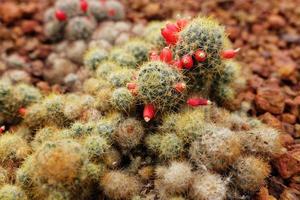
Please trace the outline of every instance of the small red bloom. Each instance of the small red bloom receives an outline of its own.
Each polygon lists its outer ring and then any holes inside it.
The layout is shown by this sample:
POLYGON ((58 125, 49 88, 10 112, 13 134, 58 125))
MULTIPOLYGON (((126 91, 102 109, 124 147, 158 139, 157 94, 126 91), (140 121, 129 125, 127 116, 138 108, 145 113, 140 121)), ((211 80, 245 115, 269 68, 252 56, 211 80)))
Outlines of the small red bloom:
POLYGON ((200 50, 197 50, 194 54, 196 60, 200 62, 202 62, 206 60, 207 56, 205 52, 199 49, 200 50))
POLYGON ((149 56, 151 61, 156 61, 160 60, 160 56, 156 53, 158 52, 151 51, 153 52, 150 52, 149 56))
POLYGON ((240 50, 240 48, 234 50, 233 49, 221 51, 223 52, 221 54, 222 58, 226 59, 230 59, 235 57, 236 55, 240 50))
POLYGON ((177 92, 182 93, 186 88, 186 84, 182 82, 181 83, 177 83, 174 88, 175 88, 177 92))
POLYGON ((183 68, 183 64, 181 60, 176 60, 174 61, 173 61, 172 65, 176 67, 177 69, 181 70, 183 68))
POLYGON ((5 130, 5 126, 4 125, 0 127, 0 133, 3 133, 5 130))
POLYGON ((184 55, 181 60, 181 62, 182 62, 184 67, 188 69, 191 69, 193 66, 193 60, 191 56, 189 55, 184 55))
POLYGON ((155 109, 153 105, 151 104, 146 104, 144 108, 143 115, 145 121, 148 122, 152 119, 154 118, 155 114, 155 109))
POLYGON ((116 15, 116 10, 114 9, 109 9, 108 12, 108 16, 112 17, 116 15))
POLYGON ((136 83, 130 82, 132 83, 127 83, 127 87, 129 90, 136 89, 137 85, 136 83))
POLYGON ((55 13, 56 19, 60 21, 65 21, 67 18, 67 16, 64 11, 60 10, 57 10, 55 13))
POLYGON ((19 109, 18 112, 21 116, 25 116, 26 112, 27 112, 26 108, 23 108, 23 107, 19 109))
POLYGON ((178 36, 177 32, 167 28, 163 28, 161 31, 161 33, 165 40, 168 45, 172 45, 176 44, 178 40, 178 36))
POLYGON ((179 19, 179 21, 178 19, 176 23, 178 28, 180 30, 182 30, 188 23, 189 22, 185 19, 179 19))
POLYGON ((191 98, 187 100, 187 104, 193 107, 195 107, 205 105, 210 105, 212 102, 206 99, 200 98, 191 98))
POLYGON ((169 63, 172 61, 173 57, 172 51, 167 47, 163 48, 163 49, 160 54, 160 60, 164 62, 169 63))
POLYGON ((85 0, 81 0, 80 3, 80 7, 83 12, 87 12, 88 8, 88 2, 85 0))
POLYGON ((167 25, 166 23, 166 28, 173 32, 179 32, 179 29, 177 25, 175 24, 168 23, 167 25))

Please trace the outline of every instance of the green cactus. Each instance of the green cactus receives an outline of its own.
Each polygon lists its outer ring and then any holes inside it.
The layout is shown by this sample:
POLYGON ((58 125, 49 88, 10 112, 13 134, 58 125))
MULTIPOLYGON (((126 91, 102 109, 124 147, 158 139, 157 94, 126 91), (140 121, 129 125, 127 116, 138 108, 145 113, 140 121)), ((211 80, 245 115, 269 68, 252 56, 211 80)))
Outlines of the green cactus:
POLYGON ((91 36, 95 28, 95 23, 93 20, 86 17, 75 17, 71 19, 70 19, 67 24, 65 30, 66 38, 70 40, 87 39, 91 36))
POLYGON ((89 70, 94 71, 98 68, 98 66, 100 63, 108 58, 108 54, 104 49, 98 48, 92 48, 87 51, 84 56, 84 64, 89 70))
POLYGON ((183 78, 181 74, 177 71, 171 68, 165 63, 158 61, 151 61, 143 64, 137 75, 138 93, 139 98, 146 104, 150 103, 160 110, 169 109, 173 108, 183 101, 184 93, 176 91, 175 86, 178 83, 183 82, 183 78))
POLYGON ((128 52, 134 56, 138 64, 142 63, 143 62, 147 61, 149 53, 149 45, 145 41, 138 39, 133 39, 126 43, 124 47, 128 52))
POLYGON ((122 148, 126 150, 133 148, 140 144, 142 139, 144 135, 144 128, 141 123, 141 122, 133 118, 129 118, 125 120, 121 122, 120 122, 116 130, 113 135, 113 138, 116 143, 122 148))
POLYGON ((112 49, 110 53, 110 59, 116 63, 123 67, 134 68, 132 69, 136 68, 138 61, 133 54, 129 53, 128 50, 124 49, 120 47, 118 47, 113 49, 112 49))
POLYGON ((117 88, 112 94, 111 99, 111 103, 113 107, 120 111, 127 112, 132 111, 134 107, 136 102, 135 103, 135 98, 130 91, 126 88, 117 88))
POLYGON ((111 146, 110 142, 106 138, 98 135, 94 135, 94 134, 86 137, 83 142, 83 146, 87 149, 90 161, 91 160, 97 162, 101 161, 106 153, 108 152, 111 146))
POLYGON ((139 180, 134 176, 128 175, 125 173, 121 171, 110 171, 105 174, 101 180, 101 186, 103 187, 104 193, 108 198, 113 199, 130 199, 139 193, 139 192, 141 188, 141 184, 139 180))
POLYGON ((12 185, 7 185, 9 184, 2 186, 0 190, 0 199, 7 200, 27 200, 28 198, 24 191, 20 188, 18 186, 12 185))
POLYGON ((108 0, 105 4, 105 6, 107 10, 109 19, 116 20, 121 20, 125 18, 125 9, 123 5, 118 1, 114 0, 108 0))
POLYGON ((192 144, 190 150, 191 159, 195 160, 198 165, 204 165, 209 169, 213 169, 218 171, 221 170, 225 170, 234 163, 236 159, 240 156, 241 152, 241 144, 238 135, 228 129, 221 127, 217 127, 214 125, 207 124, 202 132, 198 137, 192 144))
POLYGON ((134 71, 133 69, 123 68, 122 69, 112 72, 108 78, 108 80, 113 86, 118 87, 122 87, 126 86, 127 83, 130 82, 133 76, 134 71))
POLYGON ((245 157, 242 157, 238 159, 234 166, 234 180, 238 187, 244 191, 252 192, 256 192, 265 182, 265 180, 270 174, 270 168, 269 164, 260 159, 253 156, 249 156, 245 157))
POLYGON ((79 1, 75 0, 57 0, 55 4, 55 9, 63 11, 69 18, 78 15, 80 11, 80 6, 79 1))

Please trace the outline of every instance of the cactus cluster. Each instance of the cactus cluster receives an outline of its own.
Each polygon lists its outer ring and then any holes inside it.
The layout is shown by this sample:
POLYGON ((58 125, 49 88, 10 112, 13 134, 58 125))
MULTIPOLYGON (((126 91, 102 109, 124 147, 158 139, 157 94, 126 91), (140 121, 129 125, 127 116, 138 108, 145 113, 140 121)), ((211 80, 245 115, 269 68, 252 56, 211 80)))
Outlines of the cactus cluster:
MULTIPOLYGON (((211 101, 218 101, 215 96, 224 94, 212 88, 218 85, 234 89, 235 76, 239 73, 236 64, 223 61, 224 54, 229 57, 223 46, 225 35, 222 28, 210 19, 196 18, 189 23, 185 20, 178 20, 175 29, 173 24, 168 24, 161 31, 155 27, 148 29, 170 47, 162 48, 161 43, 152 42, 143 38, 136 38, 120 46, 114 48, 107 54, 103 53, 102 49, 92 48, 84 56, 85 64, 91 75, 83 84, 82 89, 76 93, 62 94, 51 93, 41 96, 36 90, 32 90, 27 94, 25 86, 13 85, 0 82, 0 101, 4 111, 1 115, 17 110, 10 104, 16 90, 19 94, 21 109, 22 116, 17 116, 11 119, 19 118, 18 123, 13 126, 9 124, 9 130, 0 130, 0 196, 4 199, 44 199, 48 200, 61 199, 67 200, 78 199, 144 200, 148 199, 177 200, 191 199, 195 200, 251 199, 261 187, 267 185, 267 179, 271 172, 271 161, 285 151, 280 141, 282 133, 240 113, 231 113, 211 101), (154 52, 162 49, 159 55, 154 52), (203 52, 206 59, 202 62, 203 52), (200 38, 204 41, 193 41, 200 38)), ((70 17, 75 10, 70 8, 70 17)), ((227 98, 223 101, 230 103, 227 98)))
POLYGON ((69 40, 89 39, 96 28, 97 23, 107 19, 110 20, 119 20, 124 19, 125 15, 125 11, 123 5, 119 1, 115 0, 107 0, 102 1, 96 0, 57 0, 53 8, 48 9, 45 13, 44 20, 45 23, 44 30, 46 37, 52 40, 58 40, 64 37, 69 40))

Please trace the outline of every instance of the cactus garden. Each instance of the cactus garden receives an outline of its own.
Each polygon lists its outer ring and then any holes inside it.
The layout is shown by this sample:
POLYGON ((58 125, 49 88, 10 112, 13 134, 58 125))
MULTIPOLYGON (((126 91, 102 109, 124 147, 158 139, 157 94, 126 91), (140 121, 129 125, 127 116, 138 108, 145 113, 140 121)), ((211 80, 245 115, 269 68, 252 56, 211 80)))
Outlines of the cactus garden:
POLYGON ((0 200, 295 200, 300 199, 300 152, 299 75, 300 53, 299 49, 300 13, 297 0, 262 2, 250 1, 205 1, 189 0, 167 1, 147 0, 63 0, 31 1, 5 0, 0 5, 0 61, 0 200))

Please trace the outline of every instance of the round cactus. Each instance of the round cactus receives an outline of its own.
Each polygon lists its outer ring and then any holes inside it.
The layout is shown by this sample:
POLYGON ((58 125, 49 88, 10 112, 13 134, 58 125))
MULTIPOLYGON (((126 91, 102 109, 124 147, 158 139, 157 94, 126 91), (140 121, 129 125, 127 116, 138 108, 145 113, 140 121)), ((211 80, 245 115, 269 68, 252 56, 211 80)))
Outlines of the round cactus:
POLYGON ((97 69, 99 64, 104 60, 108 58, 108 54, 104 49, 96 48, 92 48, 87 51, 84 56, 84 64, 89 70, 93 71, 97 69))
POLYGON ((126 43, 124 48, 130 53, 134 56, 138 64, 143 62, 147 61, 149 53, 149 46, 145 41, 137 39, 133 40, 132 40, 126 43))
POLYGON ((7 200, 27 200, 28 198, 24 191, 20 188, 18 186, 12 185, 7 185, 9 184, 2 186, 0 190, 0 199, 7 200))
POLYGON ((108 18, 108 14, 107 7, 106 8, 105 3, 103 3, 97 0, 93 0, 88 2, 89 4, 89 12, 97 21, 101 21, 107 18, 108 18))
POLYGON ((65 28, 66 34, 66 38, 70 40, 87 39, 91 36, 95 28, 95 23, 90 19, 86 17, 75 17, 71 19, 70 19, 66 26, 66 30, 65 28))
POLYGON ((122 68, 122 69, 112 72, 108 78, 108 80, 113 86, 118 87, 125 87, 128 82, 130 82, 133 76, 134 70, 132 69, 122 68))
POLYGON ((134 107, 135 103, 135 99, 131 92, 126 88, 117 88, 112 94, 111 98, 111 102, 112 106, 118 110, 127 112, 132 110, 134 107))
POLYGON ((183 82, 183 78, 181 74, 177 71, 169 67, 166 63, 156 61, 154 62, 148 62, 143 65, 142 66, 138 73, 137 79, 138 89, 138 94, 142 101, 143 100, 145 104, 151 103, 157 108, 162 110, 170 108, 174 108, 177 104, 183 100, 183 93, 176 91, 175 85, 178 83, 183 82))
POLYGON ((190 148, 190 154, 192 159, 197 162, 198 165, 203 165, 210 169, 219 170, 224 170, 234 163, 236 159, 238 159, 241 153, 241 144, 238 135, 228 129, 224 128, 217 127, 213 125, 207 125, 202 132, 202 134, 198 136, 198 139, 193 142, 190 148))
POLYGON ((114 62, 110 61, 104 61, 100 63, 97 66, 96 73, 96 77, 101 78, 107 78, 111 73, 115 71, 120 70, 120 65, 114 62))
POLYGON ((249 156, 247 157, 242 157, 238 159, 234 166, 234 178, 236 185, 240 187, 242 190, 250 192, 255 192, 265 183, 265 179, 270 175, 270 171, 271 171, 269 164, 268 164, 262 160, 253 156, 249 156))
POLYGON ((0 153, 2 166, 7 166, 11 161, 16 162, 24 160, 30 153, 31 151, 30 146, 28 145, 26 140, 17 135, 13 134, 5 134, 0 137, 0 153))
POLYGON ((157 22, 152 22, 148 24, 148 25, 145 29, 144 36, 146 41, 150 43, 153 47, 155 49, 161 49, 161 48, 166 46, 165 40, 164 39, 161 34, 161 30, 164 26, 165 24, 164 22, 160 22, 156 21, 157 22))
POLYGON ((107 0, 109 1, 105 2, 105 6, 107 10, 107 12, 109 19, 116 20, 121 20, 125 18, 125 9, 123 5, 118 1, 114 0, 107 0))
POLYGON ((132 118, 129 118, 124 121, 119 123, 119 124, 113 136, 113 138, 117 143, 119 146, 125 149, 129 149, 133 148, 139 144, 140 144, 144 134, 144 129, 140 121, 137 120, 132 118))
POLYGON ((209 172, 203 172, 205 173, 201 173, 194 177, 194 179, 191 188, 190 195, 192 199, 199 200, 224 200, 226 199, 227 189, 227 185, 220 175, 211 173, 209 172))
POLYGON ((91 135, 89 136, 88 136, 84 139, 83 146, 87 149, 89 157, 92 161, 99 161, 102 159, 103 159, 104 154, 108 152, 111 146, 107 139, 98 135, 91 135))
POLYGON ((63 37, 64 25, 65 24, 58 22, 60 21, 53 20, 55 21, 50 21, 46 23, 45 22, 44 29, 44 33, 46 37, 47 38, 53 41, 55 41, 59 40, 63 37))
POLYGON ((160 192, 160 196, 163 197, 169 197, 176 194, 183 194, 188 191, 189 188, 193 177, 192 168, 189 163, 185 162, 181 162, 173 161, 168 167, 164 168, 158 168, 156 171, 156 175, 158 178, 155 185, 160 192))
POLYGON ((115 62, 121 66, 131 68, 136 68, 137 62, 137 60, 134 55, 130 54, 126 49, 124 49, 117 47, 119 48, 114 48, 110 53, 110 59, 115 62))
POLYGON ((245 132, 241 132, 241 135, 244 147, 247 152, 259 154, 268 158, 272 158, 276 157, 284 152, 284 147, 282 146, 281 139, 281 134, 276 130, 272 128, 268 127, 261 126, 261 127, 250 130, 245 132))
POLYGON ((64 12, 67 16, 69 18, 73 17, 79 14, 80 12, 80 2, 77 0, 57 0, 55 4, 55 9, 64 12))
POLYGON ((139 192, 141 188, 141 184, 138 179, 134 176, 127 175, 127 174, 121 171, 110 171, 105 174, 101 180, 101 184, 100 184, 103 188, 104 193, 108 198, 113 199, 130 199, 139 193, 139 192))

